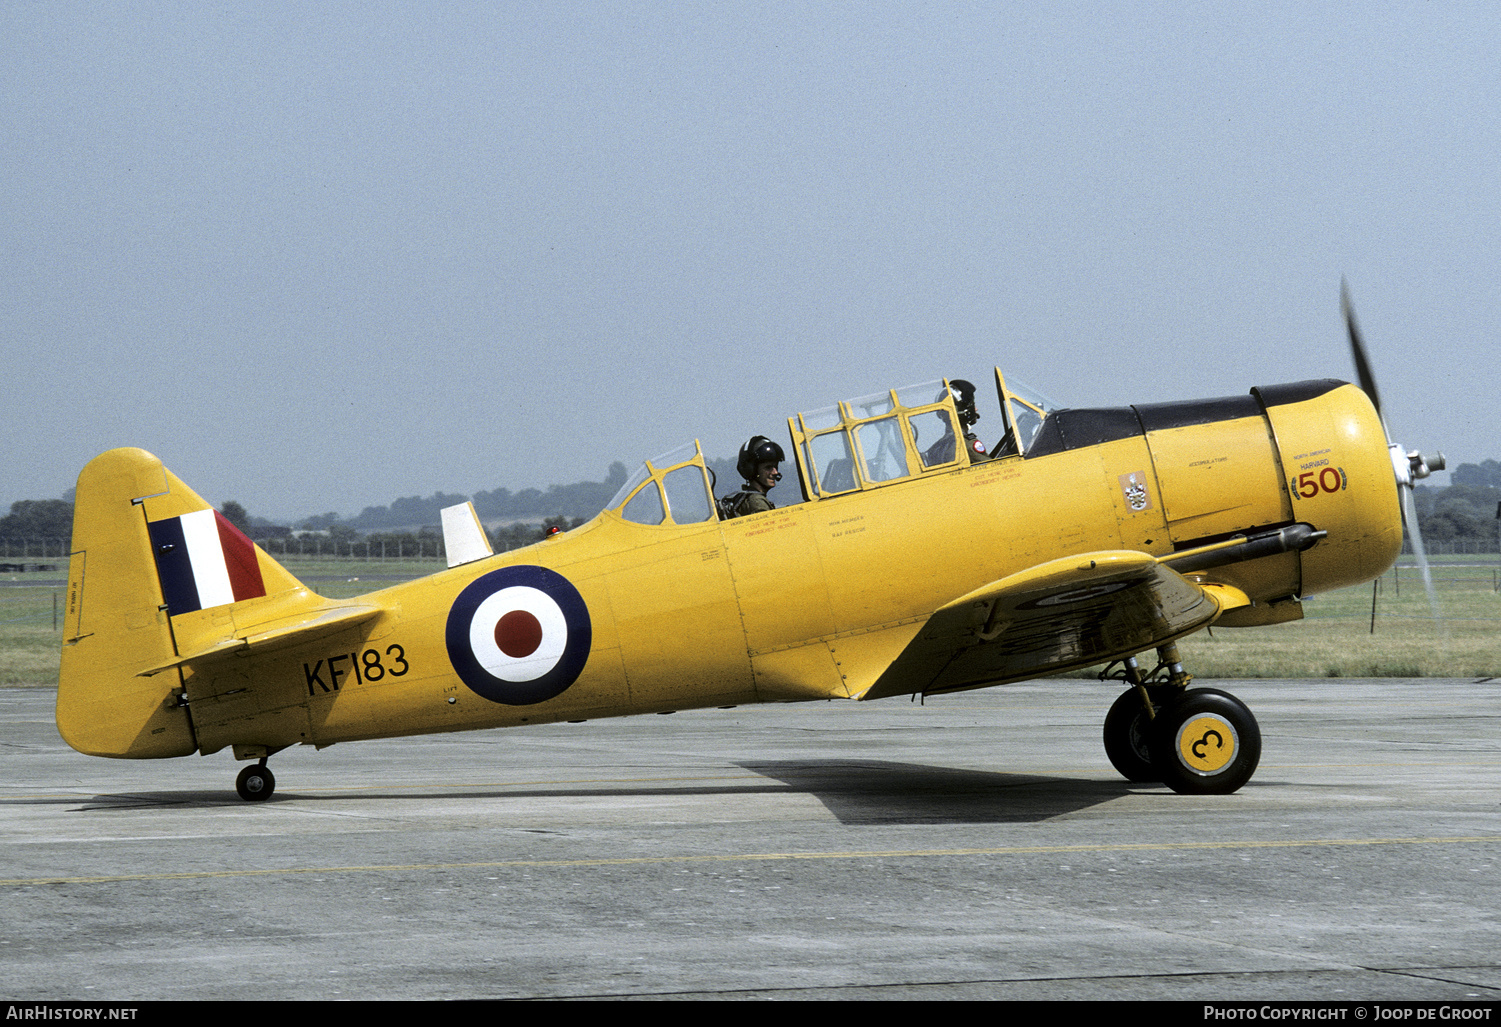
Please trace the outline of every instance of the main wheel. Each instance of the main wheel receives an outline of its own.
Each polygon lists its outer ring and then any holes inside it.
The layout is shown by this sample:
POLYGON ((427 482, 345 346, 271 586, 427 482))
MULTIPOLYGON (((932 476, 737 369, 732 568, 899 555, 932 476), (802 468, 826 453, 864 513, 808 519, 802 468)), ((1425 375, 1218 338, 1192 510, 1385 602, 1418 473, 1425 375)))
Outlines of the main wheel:
POLYGON ((247 801, 264 801, 273 794, 275 787, 275 778, 267 766, 256 764, 244 768, 237 777, 236 788, 240 797, 247 801))
MULTIPOLYGON (((1137 687, 1131 687, 1121 694, 1110 709, 1104 721, 1103 738, 1106 754, 1112 764, 1123 777, 1132 782, 1151 783, 1160 782, 1162 778, 1151 758, 1150 741, 1152 720, 1148 716, 1137 687)), ((1152 694, 1154 707, 1158 707, 1158 695, 1152 694)))
POLYGON ((1161 780, 1176 792, 1187 794, 1232 794, 1252 777, 1262 752, 1259 726, 1248 708, 1232 695, 1215 689, 1196 689, 1187 691, 1178 702, 1159 712, 1151 727, 1149 742, 1155 768, 1161 780))

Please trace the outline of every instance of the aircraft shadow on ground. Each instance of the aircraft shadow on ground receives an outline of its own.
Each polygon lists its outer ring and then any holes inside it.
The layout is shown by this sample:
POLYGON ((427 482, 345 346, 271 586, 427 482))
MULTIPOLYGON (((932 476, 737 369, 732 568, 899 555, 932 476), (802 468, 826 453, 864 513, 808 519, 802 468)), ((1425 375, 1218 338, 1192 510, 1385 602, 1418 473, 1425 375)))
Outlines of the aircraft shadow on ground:
POLYGON ((739 762, 739 766, 816 797, 841 823, 856 824, 1006 823, 1038 821, 1086 809, 1131 793, 1134 786, 1125 781, 1097 781, 959 769, 887 761, 851 760, 801 760, 789 761, 739 762))
MULTIPOLYGON (((1120 782, 1004 773, 886 761, 831 759, 827 760, 739 761, 735 765, 770 781, 763 783, 740 781, 717 784, 663 786, 625 783, 614 785, 397 790, 380 794, 379 789, 331 792, 284 789, 265 803, 269 808, 291 800, 300 803, 337 802, 379 794, 381 801, 397 804, 466 799, 542 799, 640 796, 769 795, 799 793, 814 797, 843 824, 1015 823, 1040 821, 1094 807, 1129 794, 1143 786, 1120 782)), ((72 805, 74 812, 108 812, 148 808, 198 809, 228 806, 250 808, 229 789, 100 793, 80 802, 80 796, 57 796, 31 802, 72 805)))

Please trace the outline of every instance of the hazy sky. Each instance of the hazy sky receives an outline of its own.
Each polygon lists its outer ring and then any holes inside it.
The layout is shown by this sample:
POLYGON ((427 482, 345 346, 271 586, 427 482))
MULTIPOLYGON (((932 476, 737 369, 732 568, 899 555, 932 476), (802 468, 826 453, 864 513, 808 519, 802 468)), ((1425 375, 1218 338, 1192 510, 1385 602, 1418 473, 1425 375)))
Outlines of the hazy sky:
MULTIPOLYGON (((398 497, 600 479, 614 459, 630 465, 698 436, 711 456, 729 455, 753 432, 785 440, 789 413, 946 375, 988 383, 994 365, 1071 407, 1244 394, 1251 385, 1352 374, 1337 303, 1340 275, 1348 276, 1396 438, 1463 463, 1501 457, 1497 324, 1501 314, 1501 10, 1492 3, 646 3, 4 3, 0 3, 0 295, 5 363, 0 502, 60 496, 93 454, 120 445, 146 447, 214 504, 237 498, 255 515, 351 514, 398 497)), ((997 434, 993 397, 980 431, 997 434)))

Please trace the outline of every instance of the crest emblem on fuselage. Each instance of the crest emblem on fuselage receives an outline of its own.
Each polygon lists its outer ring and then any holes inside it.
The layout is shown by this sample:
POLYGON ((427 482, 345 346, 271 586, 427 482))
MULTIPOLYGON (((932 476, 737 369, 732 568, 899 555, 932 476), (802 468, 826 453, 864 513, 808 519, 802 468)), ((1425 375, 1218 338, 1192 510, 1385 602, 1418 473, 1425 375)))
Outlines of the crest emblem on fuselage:
POLYGON ((448 656, 459 678, 476 693, 490 701, 510 705, 532 705, 555 697, 567 689, 582 672, 590 652, 592 629, 588 609, 578 590, 563 576, 544 567, 524 565, 503 568, 486 574, 470 583, 455 599, 447 619, 445 639, 448 656))
POLYGON ((1132 512, 1141 512, 1151 508, 1152 504, 1145 481, 1145 476, 1143 472, 1135 472, 1118 476, 1119 483, 1123 494, 1132 512))

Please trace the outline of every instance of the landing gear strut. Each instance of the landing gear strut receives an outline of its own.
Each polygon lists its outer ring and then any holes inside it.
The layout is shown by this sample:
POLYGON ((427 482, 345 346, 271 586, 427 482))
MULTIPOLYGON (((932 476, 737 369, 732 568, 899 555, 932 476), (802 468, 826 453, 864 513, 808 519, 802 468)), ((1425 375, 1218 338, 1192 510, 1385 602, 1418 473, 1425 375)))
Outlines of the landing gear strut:
POLYGON ((264 801, 270 798, 275 788, 275 777, 267 766, 267 760, 263 756, 258 763, 244 768, 237 777, 236 790, 242 799, 253 802, 264 801))
POLYGON ((1123 661, 1122 670, 1112 674, 1109 667, 1102 676, 1126 681, 1132 686, 1115 701, 1104 722, 1104 745, 1111 764, 1132 782, 1163 782, 1176 792, 1190 794, 1230 794, 1249 781, 1259 762, 1261 741, 1258 723, 1243 702, 1218 689, 1186 689, 1191 677, 1183 671, 1175 644, 1157 650, 1161 661, 1151 674, 1143 674, 1134 658, 1123 661))

